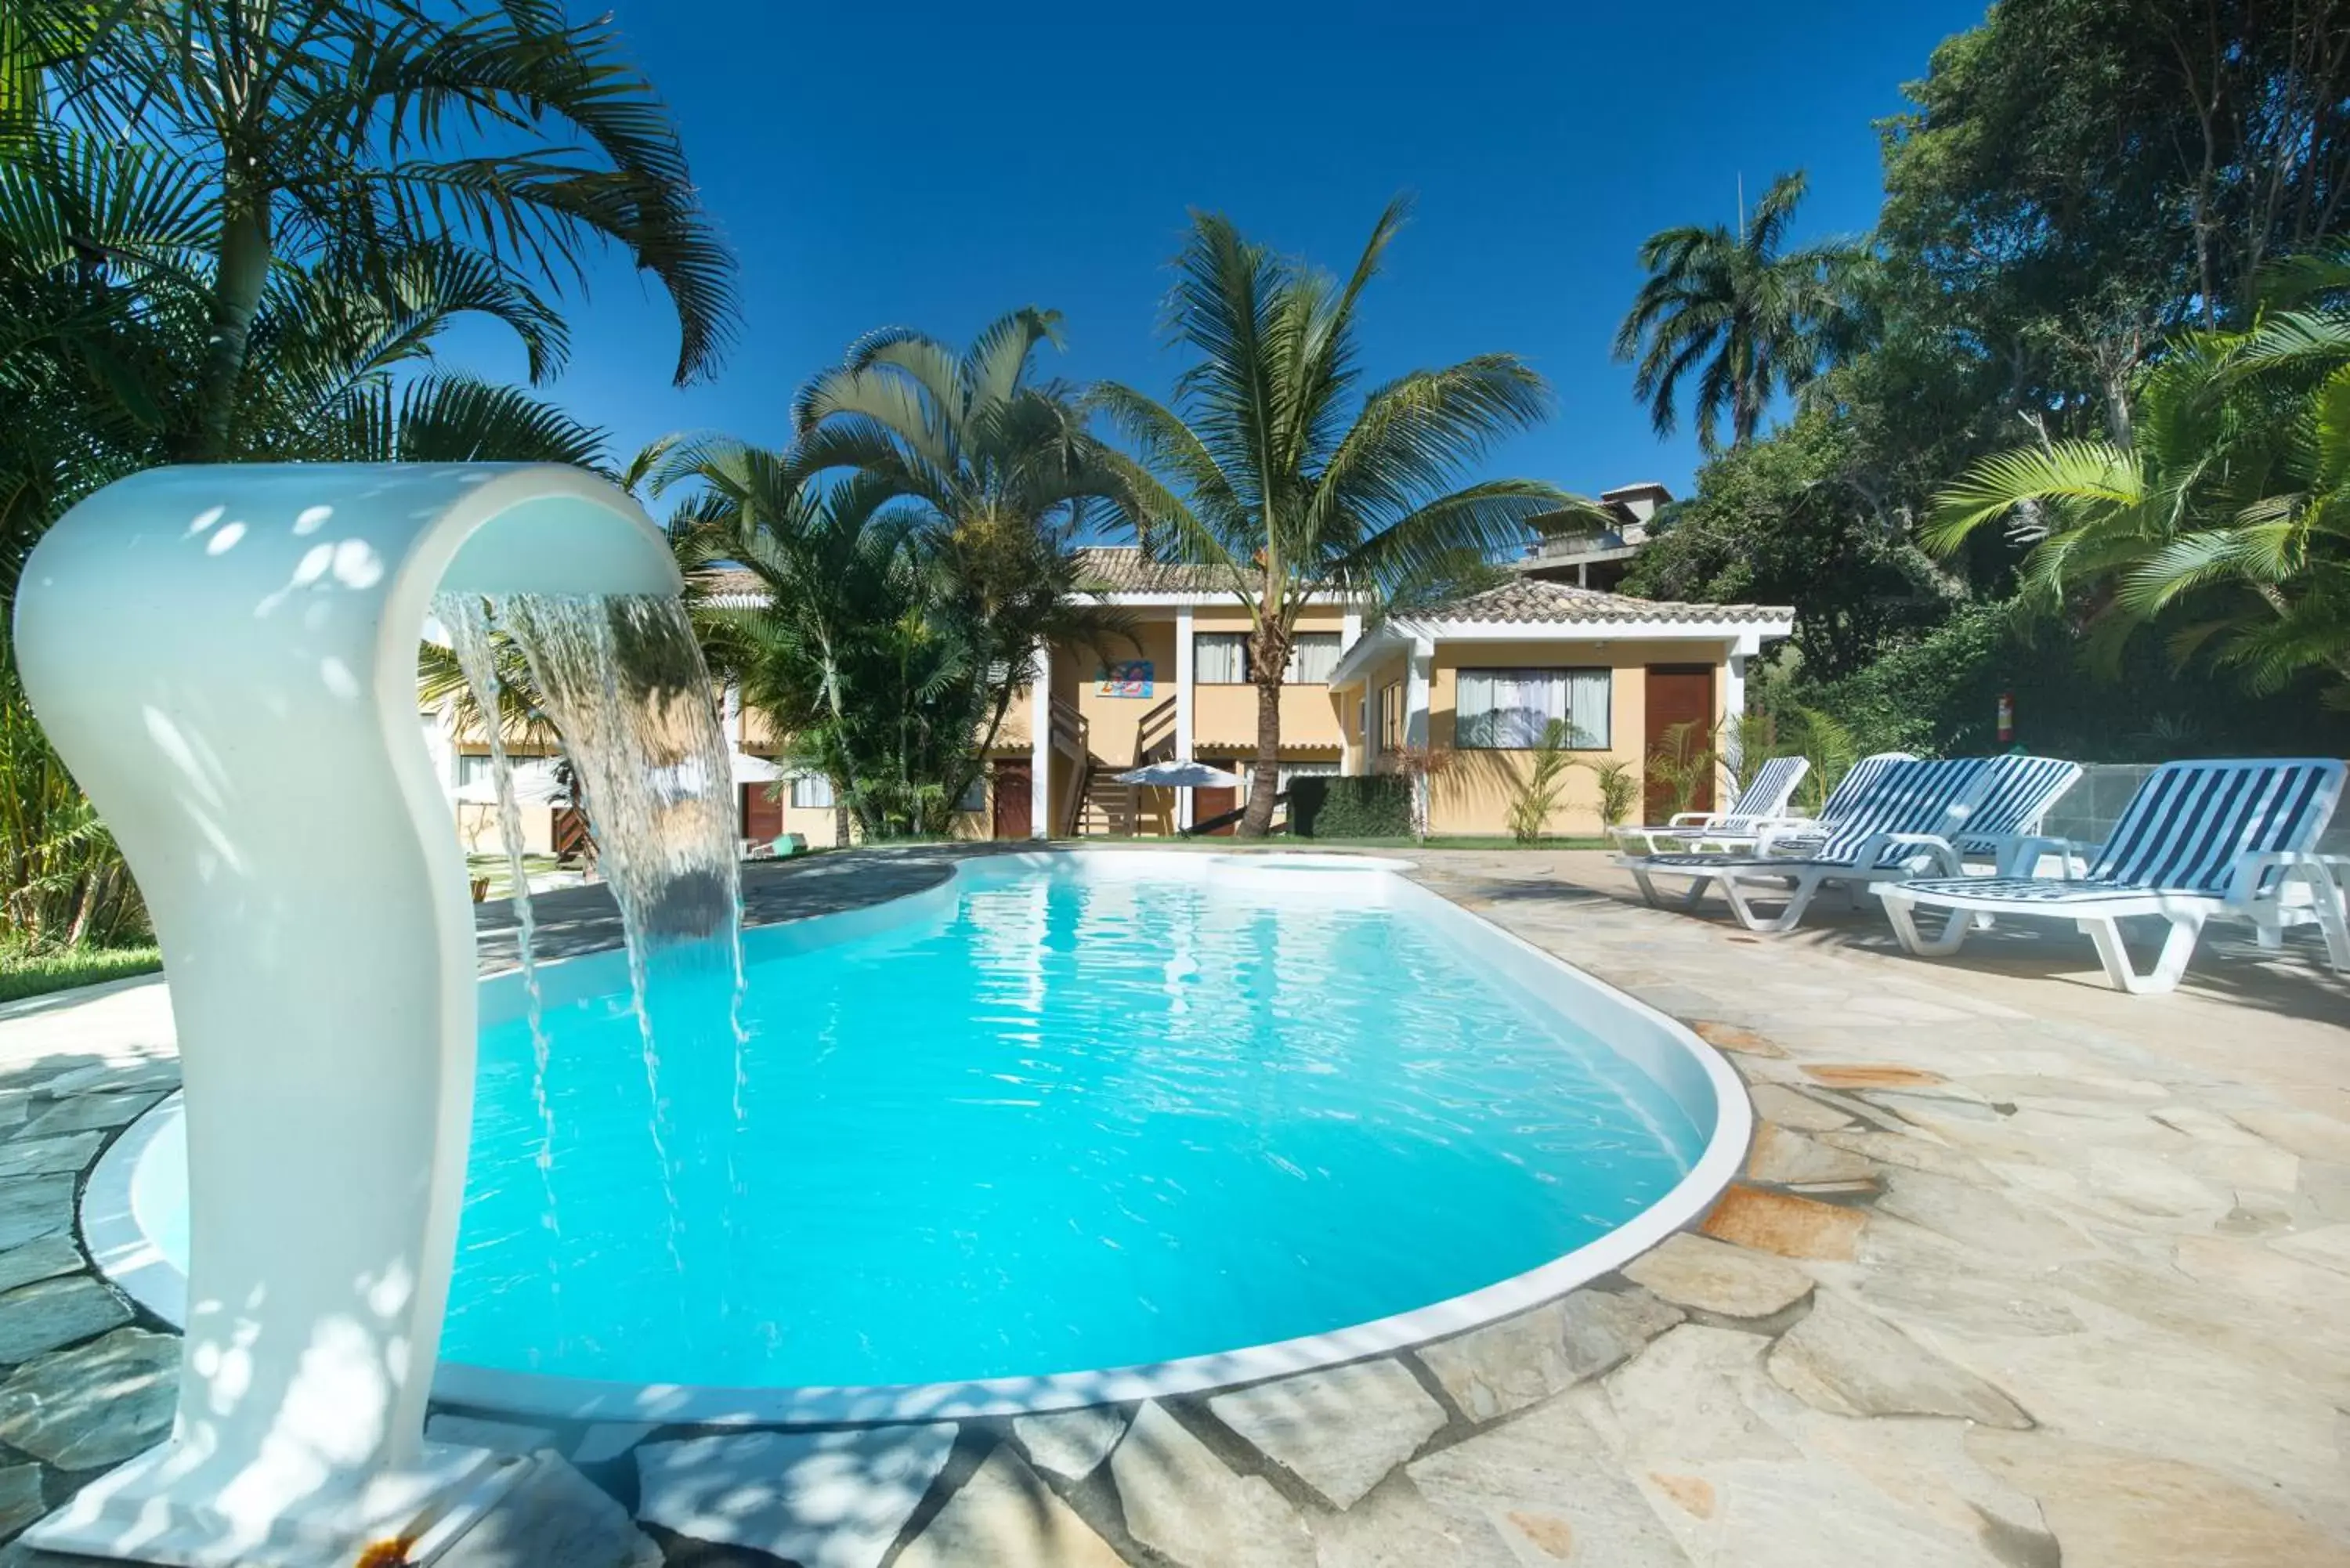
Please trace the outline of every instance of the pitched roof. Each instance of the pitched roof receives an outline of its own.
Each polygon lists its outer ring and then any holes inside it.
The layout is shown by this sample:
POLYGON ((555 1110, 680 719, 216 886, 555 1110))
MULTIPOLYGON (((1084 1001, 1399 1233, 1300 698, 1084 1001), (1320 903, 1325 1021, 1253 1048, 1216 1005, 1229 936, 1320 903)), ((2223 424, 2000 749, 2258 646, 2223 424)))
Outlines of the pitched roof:
POLYGON ((1791 607, 1749 604, 1714 604, 1648 600, 1529 576, 1465 596, 1404 618, 1418 621, 1468 621, 1527 623, 1630 622, 1690 622, 1767 623, 1789 620, 1794 613, 1791 607))
POLYGON ((1211 566, 1153 562, 1145 558, 1138 546, 1083 546, 1075 552, 1080 586, 1097 592, 1194 593, 1229 591, 1230 582, 1211 566))
POLYGON ((747 568, 730 566, 719 566, 702 569, 691 575, 703 597, 703 602, 723 608, 752 608, 767 603, 767 591, 763 580, 747 568))

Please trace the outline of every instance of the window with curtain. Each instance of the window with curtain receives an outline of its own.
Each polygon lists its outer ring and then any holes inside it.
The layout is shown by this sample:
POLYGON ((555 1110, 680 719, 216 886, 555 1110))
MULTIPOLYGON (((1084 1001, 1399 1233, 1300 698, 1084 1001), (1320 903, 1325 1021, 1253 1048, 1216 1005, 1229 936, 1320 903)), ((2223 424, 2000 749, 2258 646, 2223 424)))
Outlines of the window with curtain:
POLYGON ((1378 750, 1385 754, 1400 752, 1406 743, 1406 683, 1399 680, 1383 686, 1379 695, 1378 750))
POLYGON ((1195 633, 1193 678, 1197 684, 1245 684, 1249 679, 1247 649, 1249 639, 1246 633, 1195 633))
POLYGON ((1530 749, 1537 747, 1553 720, 1566 723, 1570 749, 1607 750, 1610 743, 1611 672, 1606 669, 1463 669, 1456 674, 1456 747, 1485 749, 1530 749))
POLYGON ((1326 684, 1336 666, 1341 649, 1341 635, 1336 633, 1301 633, 1295 638, 1284 676, 1285 684, 1326 684))
POLYGON ((832 808, 836 805, 830 779, 820 775, 797 775, 791 780, 790 804, 794 808, 816 810, 832 808))
POLYGON ((484 753, 459 753, 456 757, 456 786, 463 787, 488 781, 492 776, 492 758, 484 753))

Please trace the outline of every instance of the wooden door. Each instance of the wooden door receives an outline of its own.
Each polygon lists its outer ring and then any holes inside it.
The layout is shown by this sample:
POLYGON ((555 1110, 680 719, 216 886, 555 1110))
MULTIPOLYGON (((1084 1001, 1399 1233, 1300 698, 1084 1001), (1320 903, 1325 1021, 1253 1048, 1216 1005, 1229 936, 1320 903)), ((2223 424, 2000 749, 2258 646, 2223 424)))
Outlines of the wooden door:
POLYGON ((993 763, 993 837, 998 840, 1025 840, 1032 836, 1034 821, 1032 762, 1027 759, 1000 758, 993 763))
POLYGON ((790 786, 785 784, 753 783, 741 785, 741 837, 756 842, 771 842, 782 836, 784 829, 783 791, 790 786))
MULTIPOLYGON (((1651 761, 1660 752, 1685 759, 1702 760, 1714 747, 1714 669, 1706 665, 1657 665, 1646 670, 1646 721, 1643 762, 1646 820, 1661 823, 1680 805, 1677 784, 1651 761), (1676 747, 1672 731, 1686 724, 1686 738, 1676 747)), ((1706 764, 1685 809, 1712 810, 1715 803, 1714 767, 1706 764)))
POLYGON ((559 860, 567 860, 588 854, 591 847, 586 813, 577 807, 556 807, 553 811, 551 840, 554 851, 559 860))
MULTIPOLYGON (((1195 788, 1193 792, 1193 823, 1203 823, 1236 810, 1239 805, 1239 791, 1233 786, 1195 788)), ((1230 836, 1234 835, 1237 823, 1228 823, 1211 831, 1211 836, 1230 836)))

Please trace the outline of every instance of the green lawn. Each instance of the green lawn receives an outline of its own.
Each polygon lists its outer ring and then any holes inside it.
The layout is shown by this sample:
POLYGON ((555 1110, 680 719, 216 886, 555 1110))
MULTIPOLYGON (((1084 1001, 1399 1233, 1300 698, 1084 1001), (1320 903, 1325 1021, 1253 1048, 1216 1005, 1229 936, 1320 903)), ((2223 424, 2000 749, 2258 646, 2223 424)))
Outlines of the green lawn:
POLYGON ((73 949, 36 954, 0 950, 0 1002, 154 971, 161 967, 158 949, 149 946, 120 949, 73 949))
MULTIPOLYGON (((488 880, 489 885, 485 897, 491 899, 502 899, 511 896, 512 881, 507 859, 503 852, 468 855, 467 859, 469 878, 488 880)), ((556 869, 557 862, 553 856, 533 854, 524 857, 525 874, 533 877, 556 869)))

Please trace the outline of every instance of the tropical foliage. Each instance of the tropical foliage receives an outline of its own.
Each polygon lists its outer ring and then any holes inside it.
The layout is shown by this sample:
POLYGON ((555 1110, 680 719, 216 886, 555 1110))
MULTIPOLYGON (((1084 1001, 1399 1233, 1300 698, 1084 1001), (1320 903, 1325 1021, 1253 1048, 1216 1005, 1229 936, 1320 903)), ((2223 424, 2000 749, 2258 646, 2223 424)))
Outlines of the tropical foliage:
POLYGON ((1564 721, 1552 720, 1538 739, 1526 776, 1517 783, 1505 815, 1511 836, 1521 844, 1533 844, 1543 836, 1563 794, 1568 773, 1575 763, 1569 747, 1573 733, 1564 721))
POLYGON ((2243 0, 2001 0, 1980 26, 1938 48, 1906 111, 1882 125, 1887 197, 1865 259, 1846 270, 1842 332, 1772 426, 1706 463, 1692 498, 1668 512, 1627 586, 1657 596, 1762 599, 1798 607, 1796 638, 1752 690, 1792 735, 1807 711, 1845 727, 1857 749, 1988 747, 1998 697, 2013 695, 2023 744, 2092 758, 2350 745, 2350 723, 2314 711, 2329 673, 2331 536, 2311 400, 2332 362, 2318 340, 2287 354, 2283 312, 2322 317, 2338 302, 2310 281, 2343 236, 2350 184, 2350 3, 2330 0, 2282 8, 2243 0), (2128 629, 2158 621, 2188 664, 2128 629), (2271 292, 2297 275, 2298 298, 2271 292))
POLYGON ((865 837, 944 834, 985 762, 1036 651, 1049 642, 1104 645, 1122 633, 1117 618, 1079 600, 1075 547, 1111 495, 1122 472, 1087 426, 1070 388, 1035 374, 1036 350, 1057 342, 1057 317, 1031 308, 1000 318, 963 352, 915 332, 876 333, 805 388, 795 404, 799 438, 786 452, 767 452, 723 437, 682 442, 660 463, 657 484, 701 486, 677 528, 710 658, 799 748, 798 765, 824 774, 865 837), (753 574, 758 591, 717 601, 729 563, 753 574))
MULTIPOLYGON (((2131 404, 2127 441, 2080 439, 2018 448, 1983 460, 1940 496, 1927 543, 1952 550, 1982 525, 2007 520, 2010 535, 2033 542, 2020 574, 2024 595, 2054 612, 2079 604, 2079 614, 2110 667, 2118 639, 2154 622, 2171 627, 2170 647, 2182 659, 2200 652, 2243 673, 2254 691, 2277 691, 2307 670, 2322 671, 2332 701, 2350 707, 2350 314, 2285 308, 2261 317, 2248 331, 2188 333, 2145 376, 2131 404)), ((2283 275, 2295 286, 2333 294, 2350 283, 2350 265, 2314 263, 2283 275)))
POLYGON ((1468 477, 1496 441, 1543 418, 1550 403, 1544 381, 1516 357, 1491 353, 1364 389, 1357 333, 1358 305, 1407 213, 1400 201, 1382 213, 1351 272, 1342 280, 1248 239, 1223 215, 1197 214, 1166 309, 1168 334, 1192 359, 1176 380, 1171 408, 1122 385, 1099 386, 1093 396, 1142 459, 1125 465, 1122 507, 1151 558, 1205 566, 1228 587, 1251 615, 1250 677, 1258 692, 1257 743, 1243 835, 1267 833, 1277 794, 1281 688, 1303 609, 1318 594, 1388 601, 1483 571, 1489 559, 1523 543, 1528 517, 1584 503, 1536 480, 1468 477))
MULTIPOLYGON (((523 343, 535 379, 560 367, 568 338, 558 299, 598 244, 616 245, 662 285, 679 311, 681 379, 706 371, 732 331, 731 266, 700 211, 674 132, 648 84, 622 62, 608 25, 575 26, 538 0, 448 13, 387 0, 197 0, 170 5, 17 0, 0 26, 0 612, 30 546, 68 505, 114 478, 159 462, 196 458, 413 461, 544 459, 604 466, 603 437, 535 394, 443 368, 435 352, 449 325, 469 314, 499 322, 523 343)), ((136 929, 136 898, 110 844, 43 741, 11 671, 0 671, 1 794, 0 868, 12 930, 30 940, 98 940, 136 929)))

